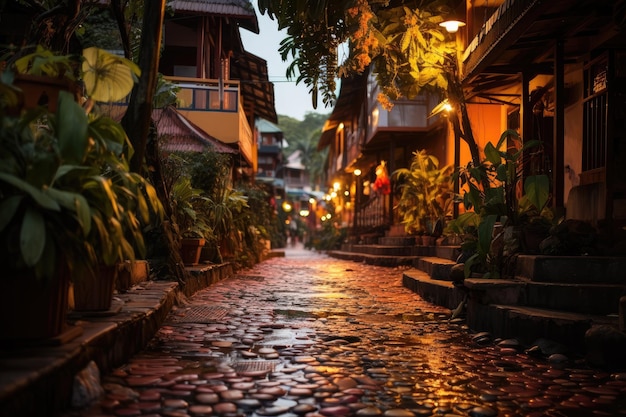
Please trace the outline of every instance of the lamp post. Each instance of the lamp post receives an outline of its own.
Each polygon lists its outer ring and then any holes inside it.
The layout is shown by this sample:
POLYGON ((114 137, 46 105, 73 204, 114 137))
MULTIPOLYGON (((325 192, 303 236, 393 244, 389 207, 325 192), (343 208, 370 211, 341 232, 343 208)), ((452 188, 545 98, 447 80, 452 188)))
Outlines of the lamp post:
POLYGON ((358 231, 358 217, 359 213, 358 213, 360 197, 360 187, 361 189, 360 180, 361 170, 357 168, 353 172, 355 179, 354 203, 353 208, 353 232, 355 239, 358 231))
MULTIPOLYGON (((439 24, 449 33, 454 35, 456 45, 453 56, 446 57, 450 61, 451 71, 445 72, 448 76, 448 100, 459 107, 454 109, 451 104, 448 111, 449 119, 452 125, 454 134, 454 167, 460 167, 460 139, 464 136, 470 148, 473 160, 476 165, 479 162, 478 149, 474 140, 466 110, 464 97, 462 87, 459 79, 458 66, 458 39, 456 35, 459 28, 465 26, 464 22, 455 18, 451 18, 439 24), (459 121, 458 115, 455 111, 460 111, 465 131, 465 135, 459 121)), ((453 217, 456 218, 459 214, 459 203, 455 201, 453 205, 453 217)), ((455 195, 459 195, 460 191, 459 181, 458 180, 453 183, 453 190, 455 195)))

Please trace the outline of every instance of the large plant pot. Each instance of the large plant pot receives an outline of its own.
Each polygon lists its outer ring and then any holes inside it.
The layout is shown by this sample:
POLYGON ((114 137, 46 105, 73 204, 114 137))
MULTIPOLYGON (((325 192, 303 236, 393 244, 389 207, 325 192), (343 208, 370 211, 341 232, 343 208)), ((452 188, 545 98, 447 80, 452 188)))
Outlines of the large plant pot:
POLYGON ((118 271, 118 266, 103 266, 105 265, 93 269, 93 271, 86 271, 75 278, 73 287, 74 305, 74 310, 83 312, 94 311, 105 311, 111 308, 116 279, 118 271))
POLYGON ((189 266, 198 265, 200 257, 202 248, 205 244, 205 238, 183 238, 181 242, 181 246, 180 253, 184 264, 189 266))
POLYGON ((26 271, 16 276, 2 277, 2 290, 5 296, 0 304, 0 345, 8 342, 31 341, 50 339, 59 335, 65 330, 68 304, 69 273, 64 270, 51 279, 37 279, 32 272, 26 271))

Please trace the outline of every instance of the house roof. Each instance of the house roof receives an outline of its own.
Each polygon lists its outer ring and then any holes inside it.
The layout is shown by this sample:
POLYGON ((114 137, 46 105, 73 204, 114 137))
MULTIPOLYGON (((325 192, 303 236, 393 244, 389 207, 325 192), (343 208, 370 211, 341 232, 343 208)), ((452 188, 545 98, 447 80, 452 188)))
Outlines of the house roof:
POLYGON ((176 13, 181 13, 215 15, 231 17, 237 20, 239 26, 249 30, 254 33, 259 34, 259 27, 257 17, 254 8, 249 0, 174 0, 169 3, 176 13))
POLYGON ((282 129, 281 129, 273 123, 270 122, 264 119, 258 119, 256 122, 256 126, 259 132, 264 133, 283 133, 282 129))
POLYGON ((295 170, 306 170, 306 168, 302 163, 302 156, 301 158, 302 153, 300 150, 296 150, 291 154, 287 157, 287 160, 284 166, 287 168, 295 170))
POLYGON ((156 125, 159 137, 160 145, 162 149, 170 151, 179 151, 202 152, 210 149, 218 153, 231 154, 238 154, 238 151, 224 144, 217 139, 209 135, 197 126, 183 116, 171 105, 162 109, 154 109, 152 113, 152 118, 156 125))
POLYGON ((565 63, 577 63, 589 58, 589 52, 598 47, 624 46, 624 34, 626 23, 626 0, 549 0, 505 0, 484 24, 479 32, 470 43, 462 58, 464 78, 463 82, 468 92, 468 97, 488 97, 492 93, 519 82, 519 74, 523 72, 530 76, 554 73, 555 47, 559 41, 563 43, 563 58, 565 63))
POLYGON ((246 51, 234 52, 231 62, 231 74, 234 79, 240 80, 240 87, 243 98, 243 104, 246 114, 265 119, 270 122, 277 123, 278 120, 275 108, 274 85, 269 80, 267 65, 267 61, 253 54, 246 51))

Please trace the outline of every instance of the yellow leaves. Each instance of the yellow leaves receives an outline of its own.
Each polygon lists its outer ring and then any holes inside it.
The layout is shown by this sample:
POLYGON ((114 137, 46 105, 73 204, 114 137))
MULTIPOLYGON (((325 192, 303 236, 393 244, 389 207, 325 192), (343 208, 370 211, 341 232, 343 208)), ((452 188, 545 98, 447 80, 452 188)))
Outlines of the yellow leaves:
POLYGON ((131 61, 121 57, 116 56, 96 47, 93 47, 83 50, 83 79, 89 96, 96 101, 109 102, 120 101, 129 94, 133 87, 136 77, 140 76, 140 71, 136 64, 131 61))

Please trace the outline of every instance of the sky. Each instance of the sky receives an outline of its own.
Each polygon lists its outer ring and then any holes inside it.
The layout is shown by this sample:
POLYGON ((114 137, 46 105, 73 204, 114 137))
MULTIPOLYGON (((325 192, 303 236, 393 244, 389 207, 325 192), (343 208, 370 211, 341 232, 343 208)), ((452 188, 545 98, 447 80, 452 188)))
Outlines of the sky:
POLYGON ((332 113, 332 108, 324 106, 320 96, 318 100, 318 109, 313 109, 311 96, 308 91, 309 89, 303 82, 296 85, 295 80, 287 81, 286 70, 291 62, 283 62, 278 50, 281 42, 286 36, 285 31, 278 31, 276 21, 269 18, 267 14, 261 15, 257 7, 257 0, 252 0, 258 18, 260 34, 256 34, 245 29, 240 29, 243 44, 245 50, 267 61, 269 80, 274 83, 275 101, 276 114, 289 116, 302 121, 306 112, 316 112, 324 114, 332 113))

